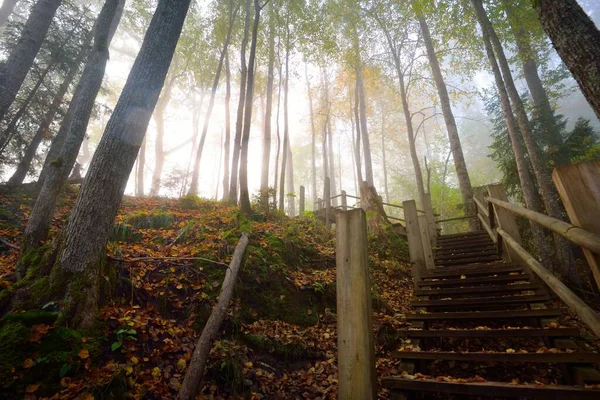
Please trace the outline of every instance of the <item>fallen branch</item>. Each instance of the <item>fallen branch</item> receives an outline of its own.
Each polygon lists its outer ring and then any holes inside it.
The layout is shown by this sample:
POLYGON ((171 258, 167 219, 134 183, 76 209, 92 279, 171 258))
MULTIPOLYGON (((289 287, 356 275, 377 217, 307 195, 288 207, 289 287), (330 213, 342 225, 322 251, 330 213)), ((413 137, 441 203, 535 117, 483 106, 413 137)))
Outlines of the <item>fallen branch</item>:
POLYGON ((191 400, 195 399, 197 393, 203 376, 205 366, 212 344, 225 317, 233 293, 233 289, 237 275, 239 269, 247 246, 249 241, 247 233, 243 233, 236 247, 230 264, 224 279, 218 301, 205 326, 199 339, 176 400, 191 400))
POLYGON ((19 248, 18 246, 13 244, 7 240, 3 238, 0 237, 0 243, 10 248, 14 249, 19 250, 19 248))
POLYGON ((124 262, 128 263, 129 262, 152 261, 186 261, 199 260, 227 267, 231 266, 230 265, 216 261, 200 257, 145 257, 125 259, 126 258, 118 258, 109 256, 108 258, 115 261, 124 262))

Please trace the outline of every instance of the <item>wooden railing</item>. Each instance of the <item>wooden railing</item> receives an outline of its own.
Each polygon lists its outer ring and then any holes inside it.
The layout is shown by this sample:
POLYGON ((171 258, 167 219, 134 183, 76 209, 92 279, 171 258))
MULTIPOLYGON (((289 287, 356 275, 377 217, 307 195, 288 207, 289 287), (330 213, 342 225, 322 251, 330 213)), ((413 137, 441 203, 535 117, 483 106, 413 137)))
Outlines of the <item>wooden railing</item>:
POLYGON ((516 222, 515 216, 522 217, 566 238, 573 243, 582 247, 597 283, 600 288, 600 271, 597 266, 600 253, 600 220, 594 216, 600 215, 600 184, 598 180, 600 173, 600 162, 569 165, 555 169, 553 177, 571 220, 586 221, 582 225, 592 227, 592 231, 581 226, 574 225, 508 202, 502 184, 488 185, 486 197, 481 187, 475 191, 474 200, 477 207, 477 216, 482 226, 488 233, 497 246, 499 254, 526 267, 546 283, 551 290, 579 315, 584 322, 596 335, 600 337, 600 316, 552 273, 522 247, 521 238, 516 222), (567 176, 569 180, 568 185, 562 183, 567 176), (578 169, 586 172, 577 174, 578 169), (578 204, 572 204, 576 200, 578 204))

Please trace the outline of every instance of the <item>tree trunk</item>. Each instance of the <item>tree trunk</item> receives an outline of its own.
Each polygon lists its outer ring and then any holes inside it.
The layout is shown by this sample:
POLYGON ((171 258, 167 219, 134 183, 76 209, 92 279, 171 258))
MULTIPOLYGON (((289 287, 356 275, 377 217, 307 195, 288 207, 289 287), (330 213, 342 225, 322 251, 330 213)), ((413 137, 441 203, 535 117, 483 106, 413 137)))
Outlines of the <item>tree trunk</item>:
MULTIPOLYGON (((328 153, 328 159, 329 163, 328 170, 328 176, 330 179, 330 192, 332 196, 338 195, 337 188, 335 170, 335 162, 333 150, 332 127, 331 119, 332 119, 331 107, 332 107, 329 97, 329 79, 327 69, 323 67, 323 73, 325 85, 325 101, 327 109, 327 114, 325 130, 328 141, 327 149, 328 153)), ((337 206, 337 198, 332 200, 332 206, 337 206)))
POLYGON ((99 282, 106 246, 129 176, 166 77, 191 0, 160 0, 149 26, 140 50, 93 158, 88 172, 70 216, 66 227, 61 235, 62 243, 50 279, 50 285, 61 285, 59 277, 66 278, 66 306, 61 313, 61 320, 69 321, 69 326, 77 328, 89 327, 94 323, 100 295, 99 282))
POLYGON ((93 29, 87 35, 75 61, 71 66, 59 88, 55 94, 52 102, 42 121, 27 148, 22 159, 20 161, 14 174, 9 180, 9 184, 16 185, 22 183, 26 176, 30 168, 38 148, 43 139, 49 136, 49 132, 50 126, 54 119, 63 101, 66 94, 74 79, 81 64, 88 53, 90 44, 93 37, 93 29))
POLYGON ((356 193, 357 197, 360 195, 359 191, 363 184, 363 179, 361 157, 361 139, 359 107, 359 93, 358 80, 357 78, 355 83, 354 98, 354 108, 353 106, 355 124, 356 130, 356 138, 354 142, 354 152, 356 164, 356 169, 359 189, 356 193))
POLYGON ((161 177, 164 165, 165 158, 164 143, 164 133, 165 129, 164 120, 164 113, 168 100, 163 105, 160 98, 159 100, 159 105, 155 108, 154 118, 156 125, 156 133, 154 150, 155 156, 154 166, 149 194, 152 198, 158 196, 161 183, 161 177))
MULTIPOLYGON (((471 184, 461 144, 446 85, 444 80, 433 44, 428 26, 424 16, 418 13, 417 16, 423 37, 433 77, 436 85, 447 130, 448 137, 463 201, 465 208, 465 215, 476 215, 471 184)), ((469 221, 469 226, 471 231, 479 230, 479 223, 472 217, 469 221)))
POLYGON ((0 27, 4 26, 7 22, 15 7, 19 0, 5 0, 0 8, 0 27))
POLYGON ((275 53, 275 24, 273 2, 270 6, 269 25, 269 44, 267 82, 266 97, 266 109, 265 113, 262 157, 261 180, 261 203, 268 211, 269 197, 269 169, 271 153, 272 110, 273 98, 274 75, 275 53))
POLYGON ((142 197, 145 195, 144 184, 145 161, 146 143, 146 139, 145 136, 142 142, 139 153, 138 152, 137 163, 138 163, 136 173, 137 178, 136 181, 136 197, 142 197))
POLYGON ((224 153, 224 162, 223 185, 223 200, 229 199, 230 159, 231 123, 230 107, 231 89, 231 78, 228 53, 226 51, 225 56, 226 89, 225 102, 225 130, 224 153))
MULTIPOLYGON (((108 60, 109 34, 112 24, 118 24, 121 16, 117 11, 120 0, 106 0, 97 20, 93 49, 88 58, 85 67, 70 104, 68 113, 73 116, 67 129, 64 143, 57 158, 49 162, 47 175, 42 184, 39 195, 31 212, 25 232, 23 245, 25 249, 37 247, 46 240, 58 198, 77 158, 81 144, 84 138, 95 100, 103 79, 106 65, 108 60)), ((67 117, 63 123, 67 122, 67 117)))
POLYGON ((533 4, 538 15, 542 26, 550 38, 557 52, 570 70, 586 98, 594 110, 598 118, 600 118, 600 32, 595 25, 576 0, 564 0, 560 1, 550 0, 536 0, 533 4))
POLYGON ((211 94, 208 107, 203 125, 203 128, 195 159, 193 172, 190 187, 189 194, 194 195, 198 195, 198 187, 200 164, 203 150, 209 126, 210 120, 214 106, 215 98, 224 62, 225 56, 227 52, 230 41, 231 35, 237 14, 238 9, 233 9, 233 0, 230 0, 229 5, 229 25, 228 30, 219 59, 211 91, 211 94))
POLYGON ((241 62, 240 85, 240 90, 236 121, 236 129, 233 147, 232 163, 229 194, 229 202, 236 205, 238 201, 238 177, 240 156, 244 117, 244 112, 245 98, 248 70, 246 59, 246 49, 249 36, 250 10, 251 0, 246 0, 245 7, 245 20, 240 54, 241 62))
MULTIPOLYGON (((487 25, 483 24, 482 29, 484 46, 492 69, 506 122, 508 131, 515 157, 519 178, 523 192, 526 207, 532 210, 540 212, 540 208, 535 200, 535 183, 529 172, 527 161, 527 155, 514 118, 510 102, 496 57, 494 53, 487 25)), ((530 221, 530 226, 532 233, 533 239, 539 258, 545 266, 551 267, 551 254, 542 229, 535 222, 530 221)), ((472 0, 473 4, 476 9, 475 4, 477 0, 472 0)))
POLYGON ((38 0, 32 9, 28 19, 22 31, 21 37, 5 62, 0 67, 0 121, 4 120, 6 114, 10 106, 13 102, 24 80, 32 65, 41 45, 45 38, 53 18, 62 0, 38 0))
POLYGON ((360 127, 360 131, 362 136, 364 161, 365 167, 366 181, 369 185, 374 187, 374 180, 372 166, 370 144, 368 129, 366 105, 366 100, 364 88, 364 82, 362 68, 362 63, 360 60, 360 55, 358 55, 359 60, 356 69, 357 86, 359 97, 360 127))
POLYGON ((274 207, 277 207, 277 201, 276 197, 278 192, 278 186, 279 178, 278 180, 279 162, 281 145, 280 124, 281 95, 282 85, 282 69, 280 60, 279 59, 278 76, 278 93, 277 104, 276 127, 277 146, 274 169, 274 207))
POLYGON ((289 10, 286 19, 286 43, 285 66, 284 98, 284 135, 283 144, 282 161, 280 179, 279 210, 283 211, 284 209, 286 169, 289 143, 289 112, 288 108, 289 94, 289 69, 290 47, 289 15, 289 10))
POLYGON ((512 32, 514 36, 517 47, 517 52, 523 67, 523 73, 533 102, 534 110, 534 115, 542 128, 548 145, 548 154, 552 158, 556 165, 565 165, 569 163, 568 155, 564 151, 560 151, 563 144, 563 139, 557 124, 554 111, 551 106, 547 92, 543 85, 538 73, 537 58, 536 50, 532 47, 531 38, 528 32, 521 26, 519 26, 519 20, 512 5, 508 0, 503 0, 504 7, 506 11, 512 32))
POLYGON ((240 209, 246 214, 252 213, 248 184, 248 151, 250 132, 252 121, 253 101, 254 89, 256 52, 258 37, 258 30, 260 18, 261 8, 260 0, 254 0, 254 18, 252 32, 252 39, 249 59, 246 96, 245 102, 244 121, 241 146, 239 176, 240 196, 240 209))
POLYGON ((386 202, 390 202, 389 190, 388 185, 388 178, 386 158, 385 141, 385 114, 384 105, 382 102, 381 115, 381 136, 382 158, 382 163, 384 178, 384 187, 386 199, 386 202))
POLYGON ((353 171, 354 183, 355 195, 359 195, 358 182, 359 184, 357 173, 357 169, 359 169, 357 162, 355 134, 355 124, 353 114, 353 106, 351 102, 351 104, 349 116, 351 124, 351 129, 350 136, 351 147, 353 166, 353 171))
POLYGON ((312 94, 309 77, 308 76, 308 64, 305 64, 305 75, 307 86, 307 91, 309 102, 309 107, 311 127, 311 172, 312 200, 313 206, 317 199, 318 195, 317 194, 316 163, 316 133, 314 115, 312 94))
MULTIPOLYGON (((517 122, 525 143, 546 210, 549 216, 559 219, 564 221, 565 217, 558 199, 558 194, 552 181, 548 165, 543 158, 541 151, 533 135, 526 111, 515 85, 510 68, 500 41, 484 10, 481 0, 472 0, 475 6, 478 18, 483 29, 485 29, 495 51, 510 100, 517 116, 517 122)), ((563 278, 569 278, 575 283, 581 283, 574 268, 574 256, 568 240, 558 234, 554 234, 559 264, 563 278)))
POLYGON ((192 400, 196 398, 203 378, 204 370, 213 342, 217 337, 221 325, 227 314, 227 310, 232 297, 237 275, 243 259, 245 250, 249 241, 247 233, 243 233, 236 247, 231 261, 226 273, 218 300, 217 304, 206 323, 195 349, 180 390, 177 396, 177 400, 192 400))
POLYGON ((294 197, 295 189, 294 178, 293 161, 293 157, 289 141, 288 140, 287 157, 286 182, 286 190, 289 195, 287 198, 287 213, 290 217, 294 217, 296 208, 295 203, 295 195, 294 197))

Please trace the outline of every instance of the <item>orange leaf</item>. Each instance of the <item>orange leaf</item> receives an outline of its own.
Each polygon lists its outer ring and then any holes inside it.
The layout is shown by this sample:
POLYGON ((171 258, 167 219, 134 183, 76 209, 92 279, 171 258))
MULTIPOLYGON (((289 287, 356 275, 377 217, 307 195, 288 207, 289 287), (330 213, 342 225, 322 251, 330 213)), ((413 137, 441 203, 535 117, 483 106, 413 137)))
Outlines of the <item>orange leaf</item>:
POLYGON ((78 355, 81 359, 85 359, 89 358, 89 352, 88 350, 84 348, 83 350, 82 348, 78 354, 78 355))
POLYGON ((31 358, 28 358, 24 360, 23 365, 24 368, 28 368, 32 367, 35 363, 31 358))
POLYGON ((33 393, 37 391, 40 385, 38 384, 31 384, 27 386, 25 390, 26 393, 33 393))

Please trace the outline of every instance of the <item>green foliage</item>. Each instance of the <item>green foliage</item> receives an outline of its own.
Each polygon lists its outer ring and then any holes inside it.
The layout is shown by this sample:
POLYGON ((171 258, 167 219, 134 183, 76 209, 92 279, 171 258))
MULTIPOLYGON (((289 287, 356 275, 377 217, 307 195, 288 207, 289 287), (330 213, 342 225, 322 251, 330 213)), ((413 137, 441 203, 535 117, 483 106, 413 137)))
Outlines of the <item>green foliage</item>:
POLYGON ((161 211, 154 213, 149 213, 143 210, 127 215, 126 218, 126 223, 131 225, 133 228, 148 229, 167 228, 170 226, 173 219, 173 216, 165 212, 161 211))
POLYGON ((17 366, 23 361, 23 353, 27 348, 31 329, 19 322, 14 323, 8 323, 0 325, 0 354, 2 355, 0 358, 0 387, 5 387, 11 384, 14 378, 11 369, 17 366))
POLYGON ((203 204, 203 200, 198 197, 198 196, 189 194, 189 195, 182 196, 179 201, 181 207, 185 209, 200 209, 203 204))

